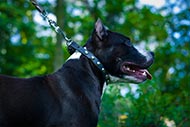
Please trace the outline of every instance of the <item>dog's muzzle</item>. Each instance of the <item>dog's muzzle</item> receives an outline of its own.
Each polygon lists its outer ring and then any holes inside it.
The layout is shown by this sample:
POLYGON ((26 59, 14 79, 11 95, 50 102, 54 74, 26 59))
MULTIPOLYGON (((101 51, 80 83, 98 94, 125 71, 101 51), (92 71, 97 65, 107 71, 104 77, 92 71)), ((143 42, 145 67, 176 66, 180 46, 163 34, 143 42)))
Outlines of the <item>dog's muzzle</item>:
POLYGON ((132 62, 125 61, 120 64, 120 70, 123 74, 120 76, 123 78, 133 82, 138 83, 145 81, 147 79, 151 80, 152 79, 152 75, 149 73, 148 69, 152 64, 154 59, 154 55, 153 53, 149 53, 149 55, 147 61, 141 64, 137 64, 132 62))
POLYGON ((123 73, 127 75, 132 76, 136 78, 140 79, 144 81, 144 80, 149 79, 151 80, 152 79, 152 75, 150 74, 148 70, 143 68, 143 69, 136 65, 132 63, 128 62, 124 62, 123 64, 122 62, 121 68, 120 68, 123 73))

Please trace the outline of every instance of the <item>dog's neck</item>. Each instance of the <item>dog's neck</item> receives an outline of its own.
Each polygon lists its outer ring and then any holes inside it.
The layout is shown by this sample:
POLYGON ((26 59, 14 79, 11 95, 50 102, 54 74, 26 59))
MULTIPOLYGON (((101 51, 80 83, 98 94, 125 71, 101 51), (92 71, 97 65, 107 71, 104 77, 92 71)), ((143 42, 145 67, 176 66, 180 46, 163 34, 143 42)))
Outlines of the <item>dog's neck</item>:
MULTIPOLYGON (((80 52, 76 51, 67 59, 67 61, 70 60, 79 60, 82 54, 80 52)), ((102 83, 103 81, 100 81, 101 89, 102 89, 101 92, 102 90, 101 95, 102 93, 101 99, 103 96, 104 92, 107 85, 107 83, 105 80, 103 84, 103 88, 102 85, 102 83)), ((95 68, 96 68, 96 67, 95 66, 95 68)), ((100 73, 100 75, 101 75, 101 74, 100 73)), ((101 78, 101 80, 102 80, 102 79, 101 78)))
MULTIPOLYGON (((80 53, 81 52, 75 51, 67 60, 63 67, 56 72, 54 73, 57 75, 56 73, 58 73, 58 74, 63 76, 60 76, 64 78, 65 72, 66 74, 65 69, 67 68, 72 69, 73 73, 75 73, 79 75, 81 75, 82 78, 80 78, 80 81, 81 79, 83 84, 80 85, 87 85, 83 87, 88 87, 90 86, 95 87, 97 88, 95 92, 98 92, 99 97, 101 98, 106 82, 105 78, 101 70, 99 70, 95 64, 89 59, 85 56, 80 53)), ((70 80, 72 80, 72 75, 71 78, 70 80)), ((69 82, 68 83, 69 85, 69 82)))
MULTIPOLYGON (((67 61, 72 60, 83 60, 88 61, 90 67, 89 67, 92 71, 95 76, 98 77, 99 82, 100 84, 104 84, 106 81, 103 74, 102 74, 101 70, 98 69, 91 61, 92 60, 90 60, 81 54, 80 52, 76 51, 67 59, 67 61)), ((88 69, 87 71, 89 71, 88 69)))

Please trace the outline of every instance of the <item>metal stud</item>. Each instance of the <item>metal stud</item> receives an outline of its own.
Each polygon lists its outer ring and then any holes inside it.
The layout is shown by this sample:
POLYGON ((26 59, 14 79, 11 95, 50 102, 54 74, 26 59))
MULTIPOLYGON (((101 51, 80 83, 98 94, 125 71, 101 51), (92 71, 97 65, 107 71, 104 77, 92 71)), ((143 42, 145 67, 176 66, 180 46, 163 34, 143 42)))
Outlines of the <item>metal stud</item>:
POLYGON ((91 56, 91 59, 94 60, 96 58, 93 56, 91 56))
POLYGON ((100 65, 100 62, 98 60, 97 65, 100 65))
POLYGON ((107 73, 105 77, 108 82, 110 78, 108 74, 107 73))
POLYGON ((88 54, 88 52, 89 51, 85 50, 85 54, 88 54))

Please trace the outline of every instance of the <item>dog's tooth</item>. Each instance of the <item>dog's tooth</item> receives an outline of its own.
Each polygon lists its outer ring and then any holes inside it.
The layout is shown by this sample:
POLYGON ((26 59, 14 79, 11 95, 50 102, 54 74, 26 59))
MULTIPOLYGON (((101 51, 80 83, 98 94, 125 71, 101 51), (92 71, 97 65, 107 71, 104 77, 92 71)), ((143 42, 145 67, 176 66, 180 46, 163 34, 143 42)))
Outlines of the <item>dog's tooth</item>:
POLYGON ((126 68, 129 72, 130 68, 129 67, 126 68))
POLYGON ((145 76, 146 76, 146 72, 143 72, 142 75, 145 76))
POLYGON ((132 70, 132 72, 135 72, 135 70, 132 70))

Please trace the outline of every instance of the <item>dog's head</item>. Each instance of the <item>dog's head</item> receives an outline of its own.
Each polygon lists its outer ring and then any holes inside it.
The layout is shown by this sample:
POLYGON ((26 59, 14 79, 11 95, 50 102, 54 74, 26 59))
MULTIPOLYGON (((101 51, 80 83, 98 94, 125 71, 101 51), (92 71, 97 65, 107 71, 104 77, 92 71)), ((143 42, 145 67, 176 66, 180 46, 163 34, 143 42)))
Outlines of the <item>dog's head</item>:
POLYGON ((106 70, 111 76, 112 77, 123 80, 124 79, 129 81, 130 82, 139 83, 152 78, 151 74, 148 72, 147 68, 151 66, 152 65, 154 56, 152 52, 148 52, 140 53, 131 43, 129 38, 121 34, 107 30, 102 23, 101 20, 98 19, 95 25, 95 28, 93 32, 91 37, 86 45, 89 50, 94 53, 95 56, 97 56, 104 66, 106 70))

